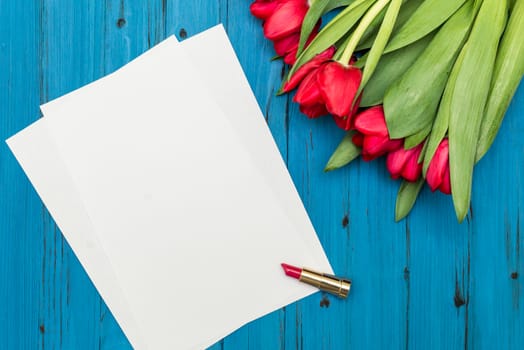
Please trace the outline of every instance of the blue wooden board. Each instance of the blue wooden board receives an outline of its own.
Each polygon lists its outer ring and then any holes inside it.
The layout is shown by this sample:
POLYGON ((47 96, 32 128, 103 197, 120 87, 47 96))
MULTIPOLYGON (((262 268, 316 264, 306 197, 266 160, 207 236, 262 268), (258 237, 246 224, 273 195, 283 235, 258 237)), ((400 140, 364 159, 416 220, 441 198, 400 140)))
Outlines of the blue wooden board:
MULTIPOLYGON (((475 172, 471 212, 463 224, 457 224, 450 197, 424 190, 412 214, 401 223, 394 223, 394 205, 398 183, 390 180, 383 162, 366 163, 358 161, 341 171, 325 174, 321 170, 343 134, 329 119, 307 120, 287 96, 275 97, 284 70, 281 61, 269 62, 274 53, 270 43, 263 38, 259 22, 251 17, 248 10, 249 1, 207 0, 178 1, 172 0, 41 0, 26 1, 0 0, 0 139, 4 139, 39 118, 39 104, 62 95, 113 71, 172 33, 183 39, 220 22, 224 24, 323 245, 336 273, 353 278, 354 285, 348 300, 338 300, 319 293, 253 322, 216 344, 212 349, 475 349, 524 349, 524 238, 519 234, 524 211, 524 85, 516 94, 495 144, 475 172)), ((130 345, 7 147, 0 144, 0 349, 128 349, 130 345)))

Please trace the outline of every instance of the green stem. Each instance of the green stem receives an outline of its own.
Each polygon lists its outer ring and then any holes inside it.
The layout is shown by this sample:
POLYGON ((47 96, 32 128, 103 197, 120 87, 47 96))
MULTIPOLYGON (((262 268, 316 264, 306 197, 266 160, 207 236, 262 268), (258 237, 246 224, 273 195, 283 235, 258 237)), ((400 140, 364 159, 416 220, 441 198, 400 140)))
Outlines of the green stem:
MULTIPOLYGON (((341 60, 341 58, 344 52, 342 49, 336 51, 333 57, 333 60, 340 62, 341 60)), ((346 48, 351 38, 351 36, 348 36, 347 38, 343 40, 342 44, 339 45, 341 46, 337 46, 338 49, 338 47, 342 48, 346 48)), ((361 60, 357 61, 360 62, 360 61, 361 60)))
POLYGON ((351 38, 346 46, 342 55, 338 61, 343 64, 349 64, 351 58, 363 35, 367 29, 373 21, 379 14, 382 10, 391 0, 378 0, 368 11, 361 20, 359 24, 351 36, 351 38))

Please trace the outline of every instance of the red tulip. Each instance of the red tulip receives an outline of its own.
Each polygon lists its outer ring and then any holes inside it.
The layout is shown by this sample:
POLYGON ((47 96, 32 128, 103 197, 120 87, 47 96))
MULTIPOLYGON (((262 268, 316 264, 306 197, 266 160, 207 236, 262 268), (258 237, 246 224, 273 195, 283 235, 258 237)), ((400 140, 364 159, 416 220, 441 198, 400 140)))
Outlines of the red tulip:
POLYGON ((288 92, 296 88, 304 79, 308 74, 317 69, 332 58, 335 52, 335 47, 332 46, 326 50, 321 53, 317 55, 312 59, 300 67, 290 78, 284 85, 282 92, 288 92))
POLYGON ((357 146, 362 148, 363 147, 364 139, 364 135, 358 132, 354 134, 352 138, 352 142, 357 146))
POLYGON ((351 129, 352 127, 352 118, 350 117, 340 117, 333 115, 333 119, 336 125, 340 128, 347 131, 351 129))
POLYGON ((293 99, 296 102, 300 104, 300 110, 310 118, 314 118, 328 114, 320 92, 318 85, 318 69, 312 71, 304 78, 299 87, 293 99))
POLYGON ((283 87, 283 91, 286 92, 290 91, 298 86, 298 89, 293 99, 295 102, 299 103, 301 112, 310 118, 314 118, 329 114, 328 113, 324 101, 319 88, 318 79, 319 72, 323 65, 331 59, 335 51, 335 47, 331 47, 315 57, 297 70, 297 71, 283 87))
MULTIPOLYGON (((299 44, 301 27, 305 16, 309 8, 309 2, 306 0, 255 0, 250 7, 251 13, 256 17, 264 20, 264 35, 274 43, 275 50, 279 56, 283 57, 285 63, 291 65, 295 63, 299 44)), ((306 45, 310 43, 317 34, 320 26, 320 19, 306 42, 306 45)))
POLYGON ((423 143, 413 148, 407 150, 403 147, 400 148, 388 154, 386 164, 392 178, 397 179, 401 177, 408 181, 414 182, 419 178, 422 172, 422 163, 417 162, 423 147, 423 143))
POLYGON ((252 15, 260 19, 265 20, 274 12, 279 2, 278 0, 256 0, 251 4, 250 9, 252 15))
MULTIPOLYGON (((347 131, 348 130, 352 129, 353 125, 353 118, 352 116, 342 117, 336 115, 332 115, 333 119, 339 128, 340 128, 347 131)), ((355 107, 356 105, 357 109, 360 104, 361 98, 359 95, 359 97, 355 103, 355 107)))
POLYGON ((300 36, 299 32, 287 36, 282 39, 274 41, 273 43, 275 51, 279 56, 284 57, 284 61, 288 64, 292 64, 296 59, 296 53, 297 53, 300 36), (291 59, 292 63, 288 63, 291 59))
POLYGON ((361 135, 353 138, 353 142, 358 146, 362 147, 362 157, 365 161, 369 161, 379 157, 385 154, 396 150, 403 146, 403 140, 390 139, 385 120, 384 112, 382 106, 376 106, 368 109, 355 116, 353 126, 361 135))
MULTIPOLYGON (((328 111, 335 116, 343 118, 351 119, 354 113, 358 108, 358 102, 354 102, 362 77, 360 69, 350 65, 346 66, 338 62, 334 61, 323 66, 318 75, 318 83, 328 111)), ((348 125, 350 121, 343 125, 348 125)))
MULTIPOLYGON (((286 64, 293 65, 296 61, 298 49, 300 38, 300 32, 297 32, 278 40, 274 41, 274 45, 275 51, 279 56, 283 57, 286 64)), ((320 25, 320 20, 319 23, 315 26, 306 42, 306 46, 315 38, 318 32, 320 25)))
POLYGON ((450 172, 449 165, 449 146, 448 139, 444 139, 439 145, 431 161, 426 174, 426 180, 428 184, 432 191, 435 191, 437 189, 446 194, 451 194, 450 172))
POLYGON ((304 105, 300 105, 299 107, 300 111, 308 117, 311 118, 315 118, 329 114, 323 103, 318 103, 308 106, 304 105))
POLYGON ((310 105, 318 103, 323 103, 322 97, 317 83, 318 71, 319 70, 315 70, 308 75, 301 83, 293 99, 296 102, 302 105, 310 105))
POLYGON ((269 17, 265 18, 264 29, 264 34, 268 39, 273 40, 281 39, 293 33, 300 32, 303 20, 309 8, 308 0, 280 0, 269 17))

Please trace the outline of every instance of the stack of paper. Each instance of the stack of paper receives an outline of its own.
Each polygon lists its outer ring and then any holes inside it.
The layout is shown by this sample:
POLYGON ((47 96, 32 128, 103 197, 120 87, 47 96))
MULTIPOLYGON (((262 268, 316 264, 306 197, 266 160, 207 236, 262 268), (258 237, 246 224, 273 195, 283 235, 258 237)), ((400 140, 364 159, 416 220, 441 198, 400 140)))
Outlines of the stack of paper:
POLYGON ((134 347, 138 349, 200 349, 211 345, 244 324, 312 293, 316 290, 284 276, 279 263, 287 262, 328 272, 332 271, 224 30, 218 26, 181 43, 171 37, 114 73, 80 89, 42 106, 44 117, 11 138, 7 142, 82 264, 134 347))

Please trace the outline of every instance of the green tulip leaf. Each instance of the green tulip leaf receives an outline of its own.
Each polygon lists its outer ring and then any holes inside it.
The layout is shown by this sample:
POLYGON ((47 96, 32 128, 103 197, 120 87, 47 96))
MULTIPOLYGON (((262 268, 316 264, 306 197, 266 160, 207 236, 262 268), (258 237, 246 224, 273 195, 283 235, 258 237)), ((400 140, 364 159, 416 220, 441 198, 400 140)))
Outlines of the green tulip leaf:
MULTIPOLYGON (((384 9, 378 17, 373 21, 368 29, 364 34, 357 48, 357 52, 358 51, 371 48, 375 39, 381 23, 385 15, 385 11, 384 9)), ((398 29, 402 27, 415 11, 425 0, 410 0, 403 3, 393 30, 393 37, 398 30, 398 29)))
POLYGON ((417 161, 419 164, 423 163, 425 154, 427 149, 428 143, 429 142, 424 142, 421 152, 417 161))
POLYGON ((426 144, 426 149, 424 153, 423 176, 425 177, 431 161, 434 156, 439 145, 446 135, 448 131, 450 110, 451 97, 453 94, 458 73, 461 67, 465 50, 462 50, 454 65, 446 86, 435 120, 433 124, 431 133, 426 144))
POLYGON ((489 91, 499 42, 505 27, 507 14, 507 0, 483 0, 466 45, 461 67, 458 73, 451 98, 449 126, 449 156, 452 196, 458 221, 462 222, 469 210, 471 195, 473 168, 475 163, 480 128, 489 91))
POLYGON ((429 45, 402 77, 389 87, 384 96, 384 109, 389 132, 392 138, 402 138, 419 133, 430 128, 434 121, 441 98, 452 67, 466 39, 471 27, 473 14, 472 3, 468 2, 448 20, 435 36, 429 45))
POLYGON ((313 2, 304 18, 301 29, 299 44, 297 54, 298 56, 302 52, 308 39, 314 28, 323 14, 324 14, 331 1, 329 0, 317 0, 313 2))
MULTIPOLYGON (((390 53, 383 55, 374 73, 371 77, 362 93, 362 97, 360 107, 367 107, 377 105, 382 103, 385 92, 388 87, 401 77, 420 55, 428 45, 434 35, 431 34, 412 44, 390 53)), ((357 67, 362 68, 365 66, 367 55, 355 62, 357 67)))
POLYGON ((481 125, 480 134, 477 149, 476 160, 478 161, 486 154, 493 142, 496 136, 511 100, 517 89, 524 74, 524 41, 522 38, 524 31, 524 1, 519 1, 515 2, 497 54, 490 93, 484 114, 484 118, 481 125))
MULTIPOLYGON (((325 12, 327 13, 328 12, 337 8, 347 6, 356 0, 330 0, 325 12)), ((315 1, 318 1, 316 0, 313 1, 313 5, 315 1)))
POLYGON ((327 172, 340 168, 348 164, 359 156, 362 150, 352 142, 352 138, 355 133, 354 131, 349 131, 345 136, 330 158, 326 166, 325 167, 324 171, 327 172))
POLYGON ((404 146, 405 150, 413 148, 417 146, 423 142, 431 132, 432 127, 430 123, 428 126, 417 133, 409 136, 405 138, 404 142, 404 146))
POLYGON ((423 186, 424 182, 424 178, 421 178, 415 182, 403 181, 399 189, 397 196, 395 214, 395 219, 397 222, 401 220, 407 216, 413 207, 423 186))
POLYGON ((406 23, 395 34, 386 48, 385 52, 391 52, 414 42, 423 37, 442 25, 447 20, 467 1, 465 0, 426 0, 420 5, 406 23))

